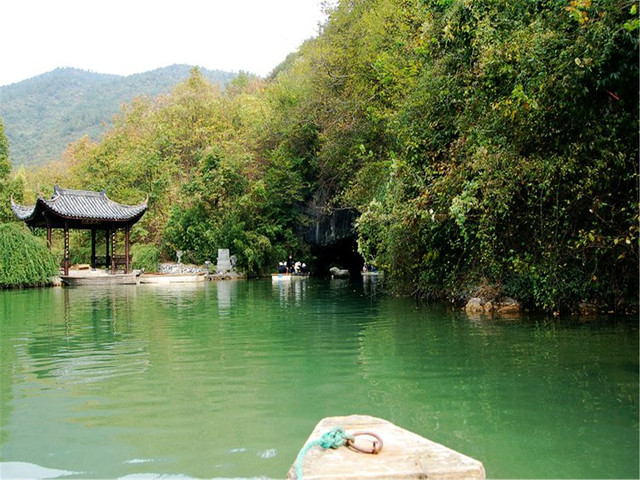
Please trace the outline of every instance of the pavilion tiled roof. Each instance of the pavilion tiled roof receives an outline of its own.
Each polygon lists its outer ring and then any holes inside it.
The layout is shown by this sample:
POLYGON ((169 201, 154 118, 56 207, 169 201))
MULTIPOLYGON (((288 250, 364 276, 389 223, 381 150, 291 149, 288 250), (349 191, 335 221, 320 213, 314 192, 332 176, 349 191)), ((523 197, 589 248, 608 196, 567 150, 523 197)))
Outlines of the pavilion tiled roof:
POLYGON ((52 217, 92 224, 99 222, 113 222, 120 223, 135 222, 143 215, 147 208, 147 201, 137 205, 126 205, 110 200, 106 195, 105 191, 97 192, 93 191, 65 189, 55 186, 53 196, 47 200, 40 196, 37 200, 35 205, 29 206, 17 205, 12 198, 11 207, 17 218, 35 226, 43 226, 43 220, 39 217, 50 216, 50 222, 52 217))
POLYGON ((20 220, 25 220, 29 218, 33 213, 36 205, 30 206, 25 206, 17 204, 16 205, 13 201, 11 205, 12 210, 16 216, 20 220))

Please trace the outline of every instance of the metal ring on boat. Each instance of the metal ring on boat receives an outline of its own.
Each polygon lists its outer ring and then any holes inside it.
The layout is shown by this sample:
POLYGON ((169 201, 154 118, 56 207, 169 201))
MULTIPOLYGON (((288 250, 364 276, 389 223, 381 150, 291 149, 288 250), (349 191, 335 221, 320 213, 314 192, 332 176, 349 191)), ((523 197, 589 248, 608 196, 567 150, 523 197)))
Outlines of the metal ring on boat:
POLYGON ((347 447, 359 452, 369 454, 376 454, 380 452, 383 446, 383 442, 381 438, 376 434, 371 432, 362 431, 360 432, 356 432, 351 434, 352 438, 347 439, 346 445, 347 447), (372 444, 369 449, 365 448, 359 446, 355 444, 357 436, 364 436, 373 437, 372 444))

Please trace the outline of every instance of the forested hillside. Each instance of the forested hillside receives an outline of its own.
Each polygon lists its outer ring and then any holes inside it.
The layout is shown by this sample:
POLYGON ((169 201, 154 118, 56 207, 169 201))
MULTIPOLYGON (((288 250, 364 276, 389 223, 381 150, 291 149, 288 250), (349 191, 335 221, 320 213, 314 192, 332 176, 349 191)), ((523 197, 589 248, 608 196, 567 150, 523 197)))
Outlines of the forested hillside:
MULTIPOLYGON (((111 124, 112 116, 120 110, 122 104, 129 102, 139 95, 155 96, 169 92, 170 88, 189 77, 191 67, 186 65, 175 65, 131 76, 111 75, 89 72, 71 68, 61 68, 18 83, 0 87, 0 117, 4 119, 6 133, 11 147, 10 159, 14 165, 38 165, 58 159, 68 144, 86 135, 96 141, 111 124)), ((212 83, 223 85, 234 77, 233 73, 203 69, 202 74, 212 83)))
POLYGON ((71 188, 107 189, 111 197, 134 203, 150 195, 150 209, 134 232, 136 242, 154 245, 168 255, 180 248, 192 261, 210 260, 221 245, 234 250, 242 269, 251 275, 269 271, 286 253, 309 254, 300 232, 309 220, 309 213, 343 206, 358 209, 358 245, 364 261, 384 269, 391 290, 423 298, 458 300, 478 290, 516 298, 531 308, 572 310, 581 302, 590 302, 607 311, 621 311, 638 301, 638 14, 636 1, 618 0, 354 0, 342 0, 333 8, 319 36, 306 42, 265 80, 239 76, 223 92, 196 70, 167 96, 129 103, 101 142, 78 141, 66 152, 64 160, 29 178, 30 192, 58 183, 71 188))

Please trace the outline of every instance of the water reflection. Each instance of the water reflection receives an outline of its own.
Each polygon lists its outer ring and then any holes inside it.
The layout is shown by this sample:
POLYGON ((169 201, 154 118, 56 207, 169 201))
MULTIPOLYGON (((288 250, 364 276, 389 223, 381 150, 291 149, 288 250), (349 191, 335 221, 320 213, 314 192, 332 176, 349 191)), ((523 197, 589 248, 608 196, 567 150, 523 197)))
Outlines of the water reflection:
POLYGON ((285 283, 259 282, 226 282, 187 285, 92 289, 55 289, 0 293, 0 320, 2 460, 21 461, 102 478, 157 474, 165 476, 282 478, 314 424, 323 416, 357 413, 379 416, 484 461, 490 477, 637 477, 638 328, 596 323, 570 325, 538 318, 520 320, 473 320, 451 309, 420 306, 407 300, 375 296, 375 282, 312 279, 285 283))
MULTIPOLYGON (((108 287, 97 286, 86 291, 82 288, 66 288, 60 289, 63 300, 63 304, 65 331, 67 335, 72 335, 80 322, 87 318, 91 318, 97 336, 96 341, 104 341, 104 334, 108 332, 108 339, 113 340, 114 336, 130 328, 131 313, 132 305, 137 293, 135 286, 108 287), (119 321, 123 322, 119 326, 119 321)), ((57 316, 53 315, 49 318, 55 322, 57 316)))
POLYGON ((208 296, 209 282, 195 282, 191 283, 155 284, 144 284, 137 287, 138 293, 148 298, 154 297, 161 305, 172 310, 177 311, 191 308, 203 298, 208 296))
POLYGON ((222 280, 215 283, 217 298, 218 311, 221 316, 227 316, 230 314, 231 306, 232 290, 233 292, 236 281, 226 281, 222 280))
POLYGON ((339 295, 348 294, 353 291, 353 288, 351 279, 339 279, 331 279, 329 283, 331 293, 339 295))
POLYGON ((293 278, 285 280, 280 279, 272 280, 272 290, 278 294, 281 308, 282 307, 293 305, 299 307, 306 298, 307 282, 308 281, 307 277, 300 277, 298 278, 293 278))
POLYGON ((378 279, 379 279, 377 275, 362 275, 363 287, 363 291, 366 296, 373 297, 377 295, 378 283, 378 279))
POLYGON ((131 331, 131 303, 135 293, 135 288, 96 288, 86 291, 72 287, 59 290, 62 300, 63 316, 49 315, 46 328, 35 328, 28 341, 16 345, 18 356, 22 358, 30 357, 36 360, 33 364, 30 372, 41 381, 52 380, 55 384, 70 385, 103 381, 114 376, 144 372, 149 364, 145 356, 145 342, 123 335, 131 331))

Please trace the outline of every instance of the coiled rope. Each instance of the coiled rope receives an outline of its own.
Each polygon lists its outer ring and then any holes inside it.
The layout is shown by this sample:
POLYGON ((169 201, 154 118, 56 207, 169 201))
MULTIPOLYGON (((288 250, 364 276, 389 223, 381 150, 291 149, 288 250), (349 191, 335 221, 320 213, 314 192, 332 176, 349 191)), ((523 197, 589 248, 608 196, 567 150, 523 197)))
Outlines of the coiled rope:
POLYGON ((342 427, 334 427, 333 429, 325 433, 319 438, 308 443, 299 453, 296 460, 295 468, 295 472, 297 480, 303 480, 303 476, 302 467, 304 458, 308 451, 315 446, 319 446, 325 449, 336 449, 342 446, 345 446, 349 440, 354 441, 354 435, 348 435, 342 427))

